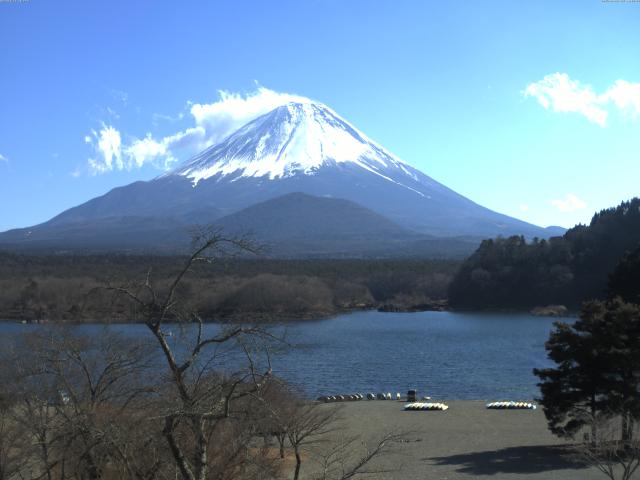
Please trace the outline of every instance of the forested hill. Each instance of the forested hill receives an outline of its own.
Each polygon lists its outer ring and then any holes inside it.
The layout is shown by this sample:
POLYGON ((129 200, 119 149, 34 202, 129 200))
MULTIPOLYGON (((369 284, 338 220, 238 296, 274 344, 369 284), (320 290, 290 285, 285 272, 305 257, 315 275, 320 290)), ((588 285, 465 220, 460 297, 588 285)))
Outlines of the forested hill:
POLYGON ((640 247, 640 198, 635 198, 614 208, 607 209, 595 214, 589 226, 579 225, 566 232, 564 236, 528 242, 522 237, 499 238, 483 241, 479 247, 462 265, 450 286, 449 293, 450 305, 459 308, 509 309, 528 309, 539 305, 563 304, 575 309, 583 300, 607 296, 608 278, 625 253, 640 247))

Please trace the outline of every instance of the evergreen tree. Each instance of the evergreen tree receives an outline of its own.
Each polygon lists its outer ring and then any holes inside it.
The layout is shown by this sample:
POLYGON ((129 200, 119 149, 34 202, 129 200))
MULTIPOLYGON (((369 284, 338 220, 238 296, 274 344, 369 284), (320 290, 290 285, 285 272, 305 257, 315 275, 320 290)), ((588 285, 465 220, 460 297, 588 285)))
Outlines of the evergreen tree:
POLYGON ((571 437, 585 426, 595 427, 597 416, 619 416, 622 423, 622 440, 628 440, 631 435, 633 422, 640 418, 640 306, 625 303, 618 298, 606 303, 595 301, 584 303, 580 318, 573 325, 557 322, 546 345, 548 357, 557 364, 556 368, 533 370, 540 379, 541 401, 551 431, 558 436, 571 437))
MULTIPOLYGON (((541 241, 535 239, 529 242, 518 236, 483 241, 479 247, 461 266, 449 288, 449 299, 452 306, 465 309, 494 308, 500 309, 509 308, 530 309, 537 306, 560 304, 577 309, 584 299, 606 298, 608 277, 627 251, 636 249, 640 244, 640 198, 635 198, 616 207, 596 213, 589 226, 579 225, 566 232, 564 236, 541 241)), ((627 269, 619 273, 620 281, 637 293, 640 288, 640 251, 631 257, 627 269)), ((626 290, 619 292, 627 301, 639 301, 627 297, 626 290)))
POLYGON ((619 296, 625 301, 631 303, 640 304, 640 246, 633 251, 626 253, 614 270, 609 279, 609 293, 612 297, 619 296))

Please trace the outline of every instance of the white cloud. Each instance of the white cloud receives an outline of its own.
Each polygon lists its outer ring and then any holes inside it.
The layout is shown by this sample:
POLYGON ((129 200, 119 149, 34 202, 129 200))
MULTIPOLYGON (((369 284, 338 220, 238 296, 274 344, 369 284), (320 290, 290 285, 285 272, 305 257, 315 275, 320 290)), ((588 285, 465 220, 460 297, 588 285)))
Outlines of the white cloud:
POLYGON ((280 93, 260 86, 254 93, 243 95, 219 90, 220 100, 209 104, 192 103, 190 112, 194 119, 196 126, 204 129, 204 139, 205 147, 218 142, 245 124, 261 115, 289 102, 309 102, 309 99, 292 94, 280 93))
POLYGON ((81 176, 81 171, 79 167, 69 173, 73 178, 77 178, 81 176))
MULTIPOLYGON (((187 103, 194 125, 156 141, 165 145, 168 150, 183 150, 188 155, 194 154, 210 146, 219 142, 242 126, 260 116, 282 105, 292 102, 311 102, 308 98, 302 97, 297 95, 277 92, 264 87, 258 87, 256 91, 245 95, 223 91, 219 91, 219 100, 211 103, 195 103, 189 100, 187 103)), ((179 114, 177 118, 181 119, 183 114, 179 114)), ((156 119, 162 118, 156 114, 156 119)))
POLYGON ((156 142, 149 133, 147 137, 141 140, 137 139, 125 149, 125 153, 130 160, 129 165, 133 166, 140 167, 147 163, 157 163, 158 160, 163 159, 165 164, 171 164, 174 160, 168 149, 167 142, 156 142))
POLYGON ((8 163, 9 161, 8 157, 7 157, 2 154, 0 154, 0 162, 3 162, 8 163))
POLYGON ((640 113, 640 83, 631 83, 624 80, 618 80, 610 87, 601 94, 597 94, 591 86, 572 79, 565 73, 556 73, 545 76, 542 80, 529 84, 523 92, 524 97, 534 97, 540 105, 555 112, 572 113, 579 113, 592 122, 604 127, 612 110, 617 110, 633 119, 637 118, 640 113))
POLYGON ((168 148, 176 150, 186 150, 191 153, 195 153, 216 142, 207 141, 205 128, 198 126, 194 127, 191 127, 172 135, 163 138, 162 141, 167 144, 168 148))
POLYGON ((602 96, 616 105, 616 107, 628 115, 633 119, 636 119, 640 113, 640 83, 631 83, 624 80, 617 80, 611 88, 602 96))
POLYGON ((99 132, 92 131, 93 138, 89 138, 90 142, 94 149, 95 157, 88 160, 90 168, 93 174, 107 172, 116 169, 121 170, 125 167, 122 157, 122 145, 120 132, 113 127, 104 124, 99 132))
POLYGON ((581 114, 591 121, 605 127, 608 112, 601 107, 599 99, 592 87, 570 79, 568 75, 563 73, 555 73, 545 76, 542 80, 528 85, 524 92, 525 97, 535 97, 545 109, 551 109, 556 112, 573 112, 581 114))
POLYGON ((102 155, 107 166, 111 167, 114 161, 116 166, 119 170, 123 168, 123 164, 121 154, 121 137, 120 132, 111 126, 103 126, 103 128, 100 132, 100 137, 98 141, 98 148, 102 155))
POLYGON ((520 204, 519 207, 520 210, 524 212, 528 211, 529 209, 529 205, 527 204, 520 204))
POLYGON ((550 204, 559 210, 559 211, 567 213, 576 211, 577 210, 583 209, 587 206, 586 202, 585 202, 576 195, 571 193, 567 193, 563 199, 557 199, 551 200, 550 204))
MULTIPOLYGON (((289 102, 311 102, 307 98, 296 95, 278 92, 259 86, 255 92, 244 95, 219 90, 219 100, 207 104, 187 102, 193 125, 175 133, 156 139, 150 133, 143 139, 134 138, 125 145, 121 145, 119 132, 112 127, 103 126, 99 133, 92 131, 92 136, 86 136, 84 141, 93 145, 97 155, 89 160, 90 170, 94 173, 103 173, 116 169, 124 169, 139 168, 146 164, 151 164, 159 168, 166 169, 180 158, 185 158, 219 142, 242 126, 261 115, 289 102)), ((154 114, 151 121, 156 124, 158 119, 172 119, 176 118, 154 114)), ((178 120, 185 114, 178 114, 178 120)))

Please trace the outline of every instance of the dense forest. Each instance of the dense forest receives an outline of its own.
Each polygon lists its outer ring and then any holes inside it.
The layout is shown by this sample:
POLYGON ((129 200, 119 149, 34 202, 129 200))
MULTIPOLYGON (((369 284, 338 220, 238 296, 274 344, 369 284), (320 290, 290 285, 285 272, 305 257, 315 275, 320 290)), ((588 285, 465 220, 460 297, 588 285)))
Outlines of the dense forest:
POLYGON ((583 300, 601 298, 611 295, 608 288, 610 275, 616 270, 619 277, 633 275, 632 261, 638 258, 638 253, 633 253, 640 245, 640 199, 635 198, 614 208, 607 209, 595 214, 589 226, 579 225, 567 231, 564 236, 528 242, 522 237, 497 238, 483 241, 479 248, 463 264, 449 287, 449 303, 457 308, 510 309, 527 309, 543 305, 563 304, 575 309, 583 300), (624 266, 618 266, 625 257, 624 266))
MULTIPOLYGON (((179 293, 189 308, 200 313, 209 320, 270 320, 274 318, 305 318, 323 316, 356 309, 380 308, 393 310, 437 308, 446 297, 447 288, 460 262, 435 260, 282 260, 236 258, 198 265, 183 281, 179 293)), ((183 257, 106 254, 102 255, 30 255, 0 252, 0 318, 81 322, 92 321, 117 322, 136 321, 136 312, 124 299, 103 287, 129 285, 144 281, 147 275, 158 288, 166 288, 169 281, 186 261, 183 257)))
MULTIPOLYGON (((626 291, 620 285, 633 285, 638 276, 640 261, 640 198, 595 214, 590 224, 576 226, 561 237, 528 241, 520 236, 487 240, 463 263, 450 260, 404 259, 281 260, 261 258, 222 258, 218 261, 196 266, 182 284, 180 294, 184 303, 210 320, 263 320, 319 317, 356 309, 409 310, 439 308, 447 301, 457 309, 529 309, 538 306, 563 304, 574 310, 586 299, 601 298, 611 295, 610 288, 631 302, 635 293, 626 291)), ((92 321, 115 322, 137 321, 135 307, 105 287, 138 284, 148 276, 158 289, 167 288, 169 280, 183 265, 185 257, 117 254, 85 255, 74 254, 42 255, 0 252, 0 318, 81 322, 92 321)))

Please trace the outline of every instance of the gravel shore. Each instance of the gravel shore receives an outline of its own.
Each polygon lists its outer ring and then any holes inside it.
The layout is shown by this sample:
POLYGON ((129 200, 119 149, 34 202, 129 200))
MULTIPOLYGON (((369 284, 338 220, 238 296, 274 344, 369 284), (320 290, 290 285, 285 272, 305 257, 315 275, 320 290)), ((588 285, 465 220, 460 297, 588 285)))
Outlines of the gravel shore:
MULTIPOLYGON (((451 407, 446 411, 403 411, 404 403, 396 401, 365 401, 340 403, 345 435, 361 435, 365 441, 372 442, 391 431, 408 431, 407 441, 399 444, 373 467, 388 470, 383 474, 379 474, 374 478, 389 479, 425 479, 451 480, 490 477, 494 480, 526 479, 531 480, 588 480, 605 478, 600 472, 581 463, 571 455, 566 442, 549 433, 542 410, 488 410, 482 401, 444 401, 451 407)), ((333 408, 333 403, 322 407, 333 408)))

